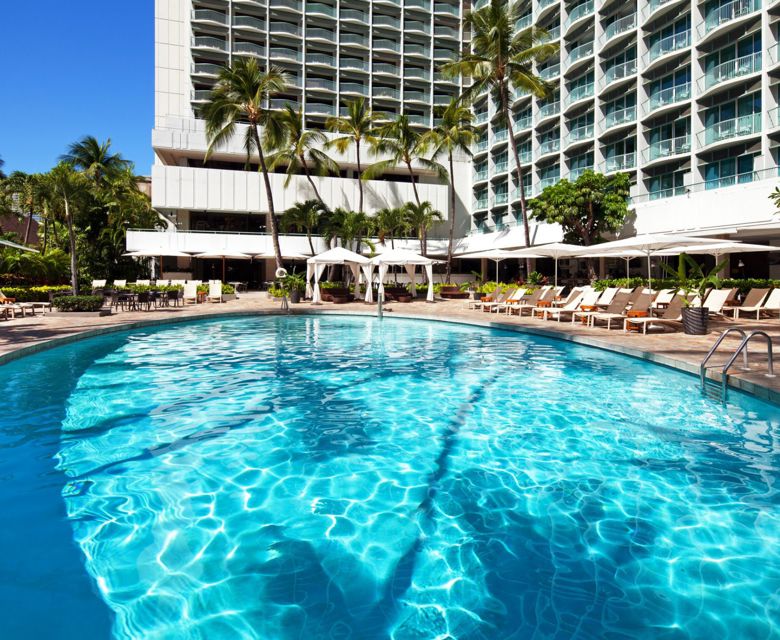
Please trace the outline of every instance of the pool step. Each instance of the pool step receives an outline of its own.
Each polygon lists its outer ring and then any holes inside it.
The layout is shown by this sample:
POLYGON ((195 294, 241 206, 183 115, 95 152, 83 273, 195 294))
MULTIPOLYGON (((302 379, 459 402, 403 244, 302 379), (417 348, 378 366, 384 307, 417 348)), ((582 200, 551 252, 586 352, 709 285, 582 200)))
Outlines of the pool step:
POLYGON ((709 399, 721 402, 724 402, 722 386, 719 382, 706 377, 702 382, 701 389, 702 394, 709 399))

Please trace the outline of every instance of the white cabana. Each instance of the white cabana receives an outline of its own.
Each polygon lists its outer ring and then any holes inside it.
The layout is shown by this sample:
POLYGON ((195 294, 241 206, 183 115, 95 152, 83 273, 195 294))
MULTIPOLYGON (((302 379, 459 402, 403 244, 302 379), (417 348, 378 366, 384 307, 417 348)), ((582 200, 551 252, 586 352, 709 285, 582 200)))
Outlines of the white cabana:
POLYGON ((307 284, 306 295, 312 297, 312 304, 321 304, 321 295, 319 285, 319 280, 326 266, 331 265, 342 265, 349 266, 355 279, 355 298, 359 299, 360 290, 359 281, 360 269, 363 268, 367 281, 366 302, 372 302, 370 273, 367 273, 365 267, 370 266, 370 260, 361 255, 341 247, 337 247, 307 259, 307 284), (313 289, 309 284, 313 279, 313 289))
POLYGON ((557 286, 558 264, 558 259, 578 256, 584 247, 577 245, 556 242, 544 245, 532 246, 514 251, 515 257, 522 258, 535 258, 542 257, 553 258, 555 262, 554 285, 557 286))
POLYGON ((640 251, 647 259, 647 268, 648 286, 652 291, 651 276, 651 256, 659 254, 674 247, 693 245, 706 245, 719 244, 711 238, 688 236, 677 234, 644 234, 628 238, 599 244, 585 248, 579 253, 579 257, 594 257, 600 254, 609 253, 618 257, 622 252, 640 251))
POLYGON ((424 266, 428 280, 428 290, 426 298, 427 302, 434 302, 433 279, 432 265, 437 261, 404 249, 391 249, 372 258, 371 265, 378 267, 379 286, 378 295, 384 298, 384 280, 389 266, 396 265, 403 266, 411 279, 412 297, 416 297, 416 283, 415 272, 417 266, 424 266))

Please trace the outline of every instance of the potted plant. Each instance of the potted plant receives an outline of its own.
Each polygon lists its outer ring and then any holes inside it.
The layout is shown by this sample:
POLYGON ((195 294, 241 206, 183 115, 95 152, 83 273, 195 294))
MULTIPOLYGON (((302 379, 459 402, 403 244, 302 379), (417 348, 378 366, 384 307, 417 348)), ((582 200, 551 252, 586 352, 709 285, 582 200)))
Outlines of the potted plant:
POLYGON ((305 291, 306 282, 303 276, 294 272, 293 272, 286 275, 282 280, 282 285, 289 295, 291 303, 299 303, 305 291))
POLYGON ((709 309, 702 305, 709 288, 720 288, 721 281, 717 274, 724 269, 728 263, 728 259, 718 264, 706 274, 700 265, 690 256, 684 253, 679 256, 678 265, 676 269, 662 262, 662 268, 672 277, 674 293, 683 293, 683 299, 682 320, 684 333, 691 335, 706 335, 708 331, 709 309))

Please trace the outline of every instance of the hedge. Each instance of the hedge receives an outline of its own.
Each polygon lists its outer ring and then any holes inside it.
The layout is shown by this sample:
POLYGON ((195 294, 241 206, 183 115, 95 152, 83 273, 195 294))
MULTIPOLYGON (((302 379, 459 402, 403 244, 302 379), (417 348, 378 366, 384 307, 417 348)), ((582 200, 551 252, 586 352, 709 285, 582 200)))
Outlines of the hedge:
MULTIPOLYGON (((729 278, 721 280, 721 288, 736 288, 743 294, 753 288, 776 288, 780 287, 780 280, 762 279, 749 278, 743 279, 729 278)), ((624 278, 599 280, 595 281, 593 285, 597 291, 602 291, 609 287, 633 288, 647 285, 647 278, 633 277, 628 279, 624 278)), ((652 279, 652 288, 656 290, 675 287, 675 282, 670 279, 652 279)))
MULTIPOLYGON (((221 293, 224 295, 231 294, 235 294, 235 286, 223 283, 222 285, 222 289, 221 293)), ((209 293, 209 284, 202 284, 197 287, 198 293, 209 293)))
POLYGON ((19 302, 48 302, 50 298, 50 292, 57 292, 70 291, 72 287, 65 285, 57 286, 18 287, 0 287, 4 295, 10 298, 14 298, 19 302))
POLYGON ((103 296, 79 295, 81 296, 59 296, 54 298, 52 305, 60 311, 65 312, 95 312, 101 309, 104 301, 103 296))

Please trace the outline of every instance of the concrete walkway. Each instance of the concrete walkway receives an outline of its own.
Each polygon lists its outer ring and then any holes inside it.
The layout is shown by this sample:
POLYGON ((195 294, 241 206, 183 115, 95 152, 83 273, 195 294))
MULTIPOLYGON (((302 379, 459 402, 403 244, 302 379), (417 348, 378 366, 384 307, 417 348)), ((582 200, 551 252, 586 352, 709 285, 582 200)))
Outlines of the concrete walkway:
MULTIPOLYGON (((621 329, 590 328, 580 323, 545 321, 524 317, 491 314, 467 309, 465 301, 441 301, 431 305, 421 301, 408 304, 393 303, 385 306, 386 317, 406 317, 444 320, 523 331, 559 338, 640 357, 698 374, 699 364, 722 330, 732 326, 738 326, 748 332, 757 329, 767 331, 773 339, 776 349, 780 348, 780 319, 725 321, 713 322, 708 336, 688 336, 680 332, 656 332, 646 335, 624 333, 621 329)), ((222 304, 203 304, 146 311, 123 311, 104 317, 50 313, 0 322, 0 364, 54 344, 74 340, 83 335, 92 335, 139 326, 226 315, 265 314, 280 313, 280 304, 269 299, 265 293, 243 293, 239 299, 222 304)), ((766 345, 757 339, 750 353, 751 372, 742 372, 736 366, 731 370, 730 384, 748 392, 780 403, 780 378, 767 378, 766 345)), ((300 303, 291 307, 293 314, 314 313, 320 314, 343 313, 376 315, 376 305, 353 303, 341 305, 300 303)), ((738 344, 738 337, 729 337, 711 361, 710 377, 720 380, 719 370, 738 344)))

